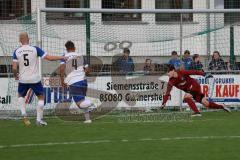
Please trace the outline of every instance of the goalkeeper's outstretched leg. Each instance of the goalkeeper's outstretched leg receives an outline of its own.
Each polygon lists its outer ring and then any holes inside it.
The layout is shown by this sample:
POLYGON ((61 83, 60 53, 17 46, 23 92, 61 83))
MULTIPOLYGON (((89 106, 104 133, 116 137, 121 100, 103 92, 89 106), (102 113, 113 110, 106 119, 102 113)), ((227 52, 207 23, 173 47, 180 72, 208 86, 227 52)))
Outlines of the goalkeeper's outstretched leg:
POLYGON ((228 108, 224 106, 226 105, 223 105, 217 104, 213 102, 209 102, 206 97, 204 97, 201 102, 204 106, 208 108, 219 109, 223 109, 225 111, 230 113, 232 111, 228 108))
POLYGON ((223 105, 212 102, 209 102, 207 98, 203 96, 205 95, 201 93, 201 90, 197 91, 199 92, 195 91, 191 93, 193 94, 186 93, 184 97, 184 100, 189 106, 193 111, 195 113, 191 116, 201 116, 201 114, 197 107, 196 106, 195 102, 194 103, 193 99, 197 102, 201 103, 201 104, 207 108, 218 109, 222 109, 226 111, 226 112, 230 112, 232 111, 223 105))

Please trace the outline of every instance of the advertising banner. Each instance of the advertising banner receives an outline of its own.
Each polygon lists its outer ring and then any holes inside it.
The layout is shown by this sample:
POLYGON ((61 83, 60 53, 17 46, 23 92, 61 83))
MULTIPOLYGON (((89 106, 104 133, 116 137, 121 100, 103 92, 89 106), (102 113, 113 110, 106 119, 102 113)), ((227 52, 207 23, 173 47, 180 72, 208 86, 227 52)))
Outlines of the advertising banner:
POLYGON ((1 78, 0 81, 1 86, 0 93, 0 109, 7 109, 9 104, 13 103, 12 102, 12 96, 8 94, 8 78, 1 78))
POLYGON ((224 102, 225 104, 232 105, 239 105, 240 99, 240 76, 238 75, 214 75, 214 81, 215 81, 214 85, 209 87, 209 86, 205 80, 204 77, 199 76, 195 76, 195 77, 200 83, 202 88, 202 92, 207 96, 209 91, 210 93, 210 89, 213 89, 213 92, 212 97, 210 97, 211 100, 215 102, 224 102), (212 87, 214 88, 211 88, 212 87))
MULTIPOLYGON (((163 96, 163 92, 165 91, 167 83, 163 82, 169 80, 167 76, 161 76, 147 76, 115 76, 111 77, 109 76, 101 76, 88 79, 88 85, 87 98, 91 99, 97 106, 102 105, 113 105, 117 107, 157 107, 161 105, 163 96)), ((210 99, 215 102, 224 103, 228 105, 239 105, 240 99, 240 75, 214 75, 214 79, 215 81, 214 85, 210 88, 204 77, 200 76, 192 76, 200 82, 202 88, 202 92, 207 96, 210 89, 213 91, 212 96, 210 99)), ((72 101, 72 95, 69 94, 69 90, 67 88, 63 89, 60 84, 60 79, 57 77, 44 77, 43 80, 46 108, 50 108, 54 107, 57 103, 61 102, 72 101)), ((11 96, 13 95, 8 95, 8 78, 1 78, 0 81, 1 85, 0 96, 0 109, 6 109, 9 104, 13 103, 12 100, 17 100, 17 98, 11 96)), ((171 99, 167 102, 167 106, 179 106, 182 102, 182 98, 180 98, 180 90, 173 88, 171 95, 171 99)), ((10 92, 18 92, 16 87, 15 90, 10 92)), ((182 97, 184 96, 184 92, 182 92, 182 97)), ((184 107, 187 105, 183 103, 184 107)))

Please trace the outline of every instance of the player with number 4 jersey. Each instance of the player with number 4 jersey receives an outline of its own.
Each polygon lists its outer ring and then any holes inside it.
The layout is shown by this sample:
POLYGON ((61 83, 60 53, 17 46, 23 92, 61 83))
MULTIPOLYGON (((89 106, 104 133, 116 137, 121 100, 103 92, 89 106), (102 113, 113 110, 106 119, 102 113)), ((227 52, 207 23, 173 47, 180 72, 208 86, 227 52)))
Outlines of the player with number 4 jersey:
POLYGON ((89 100, 85 98, 87 90, 87 81, 85 75, 85 73, 88 69, 88 65, 85 65, 84 57, 75 51, 75 46, 73 42, 71 41, 67 41, 65 45, 67 52, 63 55, 69 59, 66 61, 61 61, 60 71, 62 86, 64 87, 69 86, 69 92, 77 106, 84 111, 85 120, 84 123, 90 123, 92 122, 90 118, 90 111, 94 109, 95 109, 95 105, 89 100))

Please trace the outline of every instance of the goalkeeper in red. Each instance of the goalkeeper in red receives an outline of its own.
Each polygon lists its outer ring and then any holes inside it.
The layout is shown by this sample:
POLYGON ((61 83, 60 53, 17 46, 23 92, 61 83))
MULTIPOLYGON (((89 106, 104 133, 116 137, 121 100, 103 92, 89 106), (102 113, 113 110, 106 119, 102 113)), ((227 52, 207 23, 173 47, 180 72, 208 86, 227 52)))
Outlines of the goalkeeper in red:
POLYGON ((174 66, 170 65, 168 67, 168 71, 167 76, 168 74, 169 78, 167 89, 165 94, 163 98, 162 106, 164 107, 169 98, 172 87, 174 86, 179 89, 185 91, 184 100, 189 106, 193 111, 195 113, 191 116, 201 116, 201 114, 196 106, 195 101, 194 103, 193 99, 197 102, 202 104, 203 105, 208 108, 221 109, 222 109, 228 112, 232 112, 228 108, 223 105, 217 104, 213 102, 208 101, 208 100, 201 91, 201 87, 197 80, 194 80, 196 79, 190 77, 190 75, 199 75, 204 76, 207 78, 212 78, 212 75, 208 75, 203 72, 204 71, 190 70, 175 70, 174 66))

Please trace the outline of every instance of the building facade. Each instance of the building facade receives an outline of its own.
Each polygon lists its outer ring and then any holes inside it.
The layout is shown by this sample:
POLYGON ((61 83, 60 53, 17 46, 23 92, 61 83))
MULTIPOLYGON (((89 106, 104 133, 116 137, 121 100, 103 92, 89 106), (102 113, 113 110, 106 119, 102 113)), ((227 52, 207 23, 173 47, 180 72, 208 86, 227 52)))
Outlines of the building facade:
MULTIPOLYGON (((235 19, 234 23, 237 23, 240 16, 236 15, 220 14, 182 14, 182 29, 180 26, 181 14, 109 14, 90 13, 90 54, 94 56, 102 57, 105 64, 111 62, 111 57, 122 52, 122 48, 130 46, 131 54, 138 61, 142 61, 141 57, 146 56, 151 57, 159 63, 164 63, 167 59, 172 51, 175 50, 179 53, 189 49, 192 54, 196 53, 204 56, 209 55, 216 49, 224 56, 229 56, 230 52, 230 29, 231 19, 235 19)), ((0 31, 1 35, 0 40, 0 54, 1 58, 0 63, 4 63, 6 56, 11 56, 13 49, 19 45, 17 37, 20 32, 24 31, 28 32, 31 38, 31 42, 36 45, 36 12, 38 8, 45 7, 76 8, 90 8, 94 9, 109 8, 113 8, 124 9, 128 8, 135 9, 207 9, 240 8, 239 2, 235 0, 73 0, 71 1, 65 0, 2 0, 0 2, 1 9, 0 18, 0 31)), ((86 15, 82 13, 41 13, 42 20, 42 48, 52 54, 62 54, 64 51, 64 43, 68 40, 73 40, 76 44, 79 52, 86 53, 86 15)), ((235 55, 239 55, 239 42, 238 38, 239 28, 236 24, 234 27, 234 51, 235 55)))

